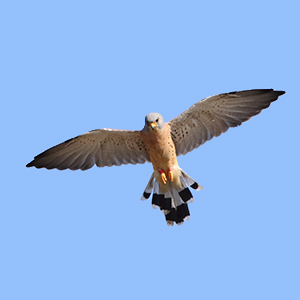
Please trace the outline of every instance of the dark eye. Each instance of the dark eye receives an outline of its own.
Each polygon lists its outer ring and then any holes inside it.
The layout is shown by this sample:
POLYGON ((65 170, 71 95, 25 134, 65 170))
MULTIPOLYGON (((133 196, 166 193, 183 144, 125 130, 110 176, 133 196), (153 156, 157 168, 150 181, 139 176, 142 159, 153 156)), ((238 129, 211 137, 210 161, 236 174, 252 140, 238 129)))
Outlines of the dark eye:
POLYGON ((159 119, 158 117, 156 120, 156 124, 159 120, 159 119))

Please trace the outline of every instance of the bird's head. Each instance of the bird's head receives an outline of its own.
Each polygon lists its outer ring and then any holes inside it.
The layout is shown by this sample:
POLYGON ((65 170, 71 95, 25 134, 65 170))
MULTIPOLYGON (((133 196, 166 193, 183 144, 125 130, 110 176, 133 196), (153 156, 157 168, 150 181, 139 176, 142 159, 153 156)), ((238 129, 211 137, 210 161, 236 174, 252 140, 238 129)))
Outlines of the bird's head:
POLYGON ((145 118, 145 125, 144 130, 150 132, 148 131, 157 130, 161 130, 165 125, 164 120, 163 122, 163 117, 158 113, 149 113, 145 118))

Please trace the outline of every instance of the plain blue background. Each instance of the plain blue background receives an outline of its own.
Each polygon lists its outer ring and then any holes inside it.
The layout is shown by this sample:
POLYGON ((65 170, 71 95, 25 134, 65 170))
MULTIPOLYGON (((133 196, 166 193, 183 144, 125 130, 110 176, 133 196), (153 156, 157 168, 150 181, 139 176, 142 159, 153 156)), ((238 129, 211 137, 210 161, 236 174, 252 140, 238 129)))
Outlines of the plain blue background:
POLYGON ((300 299, 299 190, 299 40, 299 1, 230 1, 8 1, 1 4, 0 16, 1 28, 1 195, 0 226, 1 234, 0 299, 6 299, 209 299, 300 299), (259 115, 237 128, 232 129, 179 159, 179 165, 205 188, 201 192, 194 191, 195 202, 190 205, 191 219, 182 226, 168 227, 161 212, 151 208, 151 201, 139 201, 152 172, 152 165, 131 165, 100 169, 95 167, 85 172, 28 169, 24 166, 37 154, 58 143, 93 129, 103 128, 142 129, 145 114, 158 111, 167 122, 204 97, 220 93, 255 88, 270 88, 285 90, 286 94, 259 115))

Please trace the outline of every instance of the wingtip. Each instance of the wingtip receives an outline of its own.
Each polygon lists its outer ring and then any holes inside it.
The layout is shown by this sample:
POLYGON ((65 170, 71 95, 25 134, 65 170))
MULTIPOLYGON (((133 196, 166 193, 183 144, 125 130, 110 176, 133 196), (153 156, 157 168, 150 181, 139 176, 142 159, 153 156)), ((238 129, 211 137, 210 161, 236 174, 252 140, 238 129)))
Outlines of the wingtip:
POLYGON ((277 92, 279 96, 280 96, 286 93, 285 91, 274 91, 277 92))
POLYGON ((32 167, 34 166, 33 162, 35 161, 32 161, 26 165, 27 168, 32 167))

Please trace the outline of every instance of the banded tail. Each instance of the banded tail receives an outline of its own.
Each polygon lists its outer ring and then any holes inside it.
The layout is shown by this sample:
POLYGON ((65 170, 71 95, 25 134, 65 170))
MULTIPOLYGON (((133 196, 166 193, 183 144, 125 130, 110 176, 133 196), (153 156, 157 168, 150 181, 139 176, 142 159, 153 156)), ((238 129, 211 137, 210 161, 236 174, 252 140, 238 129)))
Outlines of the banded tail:
POLYGON ((153 208, 160 208, 166 217, 167 225, 173 226, 174 222, 178 225, 182 225, 185 220, 189 220, 190 216, 189 210, 187 204, 194 202, 193 196, 189 188, 190 187, 196 190, 200 190, 203 188, 181 169, 180 170, 180 177, 181 187, 179 190, 171 181, 167 181, 167 188, 165 192, 162 192, 159 183, 156 179, 153 173, 143 194, 141 200, 145 200, 149 198, 152 192, 153 193, 152 200, 152 204, 153 208))

